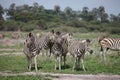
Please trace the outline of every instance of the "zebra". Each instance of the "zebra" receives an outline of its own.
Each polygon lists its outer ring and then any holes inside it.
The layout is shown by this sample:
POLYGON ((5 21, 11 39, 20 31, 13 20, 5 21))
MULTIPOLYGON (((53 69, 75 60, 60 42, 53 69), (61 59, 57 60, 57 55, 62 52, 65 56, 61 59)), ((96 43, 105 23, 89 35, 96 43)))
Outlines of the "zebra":
POLYGON ((79 63, 81 58, 82 62, 82 67, 84 71, 86 71, 84 65, 84 56, 86 51, 88 51, 91 55, 93 52, 93 50, 91 48, 91 41, 88 39, 82 41, 76 40, 72 41, 70 44, 69 49, 69 53, 73 56, 74 60, 73 70, 75 70, 76 68, 76 70, 80 68, 80 64, 79 63))
POLYGON ((52 52, 55 58, 55 71, 57 69, 57 65, 56 65, 58 60, 59 60, 58 64, 59 62, 59 70, 61 70, 62 56, 64 57, 64 68, 66 65, 66 56, 68 52, 68 40, 70 35, 66 34, 65 35, 61 35, 61 33, 60 32, 56 33, 57 34, 56 37, 56 38, 52 47, 52 52))
POLYGON ((54 38, 55 38, 55 33, 54 33, 54 30, 52 30, 51 32, 48 32, 46 36, 42 36, 40 38, 38 38, 39 39, 39 46, 41 51, 42 50, 42 54, 43 54, 43 51, 46 51, 46 55, 48 55, 49 58, 51 56, 51 47, 52 47, 54 41, 54 38), (49 50, 49 52, 48 51, 49 50), (49 53, 49 54, 48 54, 49 53))
POLYGON ((118 55, 119 55, 120 47, 120 39, 118 38, 110 38, 103 36, 104 37, 100 37, 98 43, 99 41, 100 49, 100 50, 105 62, 106 62, 106 53, 109 49, 112 50, 118 51, 118 55))
POLYGON ((70 40, 72 39, 73 35, 72 33, 67 33, 61 36, 61 37, 63 41, 62 45, 63 49, 63 55, 62 55, 64 58, 64 67, 66 67, 66 56, 68 52, 68 48, 70 40))
POLYGON ((0 39, 3 39, 5 37, 4 33, 0 33, 0 39))
POLYGON ((36 72, 38 70, 37 67, 37 60, 36 59, 40 51, 39 44, 38 43, 38 39, 37 41, 32 33, 28 33, 26 39, 25 43, 24 41, 24 46, 23 51, 26 56, 28 63, 28 70, 31 71, 32 63, 32 58, 34 58, 35 68, 36 72))

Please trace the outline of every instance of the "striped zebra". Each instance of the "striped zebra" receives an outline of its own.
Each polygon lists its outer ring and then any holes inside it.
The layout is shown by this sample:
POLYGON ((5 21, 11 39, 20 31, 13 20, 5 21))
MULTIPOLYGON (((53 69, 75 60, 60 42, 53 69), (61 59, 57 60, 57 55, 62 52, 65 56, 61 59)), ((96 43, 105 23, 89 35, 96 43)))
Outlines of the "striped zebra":
POLYGON ((63 42, 62 43, 63 51, 64 63, 64 67, 66 67, 66 56, 68 52, 68 48, 70 40, 72 39, 73 35, 72 33, 67 33, 61 36, 63 42))
POLYGON ((59 70, 61 70, 62 56, 64 57, 64 68, 66 65, 66 56, 68 52, 68 40, 71 35, 66 34, 64 35, 60 35, 59 31, 58 34, 57 33, 56 38, 52 47, 52 52, 55 58, 55 71, 57 69, 57 65, 56 65, 58 61, 59 65, 59 70))
POLYGON ((28 33, 30 34, 27 34, 26 41, 24 42, 24 46, 23 51, 26 56, 28 63, 28 69, 30 72, 32 65, 32 60, 34 57, 35 69, 37 72, 37 63, 36 59, 40 51, 39 45, 37 41, 32 33, 28 33))
POLYGON ((46 52, 46 56, 49 56, 50 58, 51 54, 51 49, 54 42, 55 34, 53 29, 52 31, 47 33, 47 35, 43 36, 37 39, 39 39, 39 46, 42 51, 42 55, 43 54, 45 50, 46 52))
POLYGON ((106 53, 109 49, 112 50, 118 51, 118 55, 119 54, 120 48, 120 39, 116 38, 118 39, 112 38, 102 37, 100 38, 99 39, 100 51, 101 51, 103 58, 104 56, 104 61, 106 61, 106 53))
POLYGON ((88 51, 91 55, 93 52, 93 50, 91 48, 91 41, 88 39, 82 41, 74 40, 72 41, 69 48, 69 53, 73 56, 74 60, 73 70, 81 68, 80 67, 80 64, 79 63, 81 58, 82 62, 82 67, 84 71, 86 71, 84 65, 84 56, 86 51, 88 51))

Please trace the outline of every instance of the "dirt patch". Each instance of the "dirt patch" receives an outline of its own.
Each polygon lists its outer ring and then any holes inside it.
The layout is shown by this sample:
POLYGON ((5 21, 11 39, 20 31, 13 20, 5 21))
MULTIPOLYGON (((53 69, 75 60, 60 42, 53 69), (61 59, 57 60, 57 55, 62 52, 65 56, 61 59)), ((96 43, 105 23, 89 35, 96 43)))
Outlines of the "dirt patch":
POLYGON ((16 76, 20 75, 24 76, 31 75, 43 75, 49 77, 47 76, 51 77, 52 80, 120 80, 120 75, 113 75, 99 74, 100 75, 86 74, 83 75, 79 74, 68 74, 54 73, 49 73, 35 72, 28 72, 18 73, 4 72, 0 72, 0 76, 16 76))
POLYGON ((1 45, 6 46, 13 46, 20 43, 24 43, 24 40, 22 39, 12 39, 4 38, 6 39, 1 39, 0 42, 1 45))

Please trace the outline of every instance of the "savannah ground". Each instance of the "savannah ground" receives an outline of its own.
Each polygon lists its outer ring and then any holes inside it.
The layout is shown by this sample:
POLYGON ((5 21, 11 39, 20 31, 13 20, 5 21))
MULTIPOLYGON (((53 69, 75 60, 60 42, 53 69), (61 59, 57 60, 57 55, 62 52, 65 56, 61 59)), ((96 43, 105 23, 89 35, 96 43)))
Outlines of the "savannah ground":
MULTIPOLYGON (((36 80, 52 79, 57 80, 57 79, 61 80, 66 79, 73 80, 71 79, 80 80, 119 80, 120 78, 120 55, 119 57, 116 51, 108 51, 107 58, 109 62, 106 66, 101 58, 101 56, 99 50, 99 46, 97 41, 98 37, 101 33, 76 33, 74 34, 74 38, 80 39, 84 39, 89 38, 93 41, 92 47, 93 47, 94 52, 91 56, 89 53, 86 53, 84 62, 85 64, 86 72, 85 72, 81 69, 77 71, 73 71, 72 69, 73 65, 73 60, 72 56, 68 55, 67 58, 67 65, 65 69, 63 65, 61 71, 57 70, 55 72, 54 67, 54 58, 52 55, 50 59, 48 59, 44 54, 42 55, 40 54, 37 59, 38 63, 38 69, 37 74, 33 67, 33 69, 32 72, 28 72, 27 67, 27 61, 25 56, 22 51, 23 45, 23 43, 25 40, 24 36, 25 38, 26 33, 21 32, 21 38, 17 39, 11 39, 8 31, 6 34, 8 36, 3 39, 0 40, 0 78, 1 80, 5 80, 9 79, 10 80, 22 80, 20 79, 29 80, 29 79, 36 80)), ((110 37, 120 38, 119 37, 119 35, 110 35, 110 37)), ((34 35, 36 32, 35 30, 34 35)), ((106 33, 102 34, 103 35, 106 33)))

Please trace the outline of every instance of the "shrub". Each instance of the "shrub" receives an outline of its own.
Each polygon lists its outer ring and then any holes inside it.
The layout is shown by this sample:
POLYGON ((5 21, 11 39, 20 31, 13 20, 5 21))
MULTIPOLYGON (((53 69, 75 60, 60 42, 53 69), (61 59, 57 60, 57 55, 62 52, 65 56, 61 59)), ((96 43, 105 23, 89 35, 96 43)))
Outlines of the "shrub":
POLYGON ((15 31, 19 29, 19 27, 17 23, 18 22, 16 22, 12 20, 9 20, 5 22, 4 25, 4 29, 8 31, 15 31))
POLYGON ((4 21, 2 20, 0 20, 0 30, 3 30, 4 28, 4 21))
POLYGON ((31 31, 37 28, 37 26, 33 24, 26 24, 28 25, 24 25, 21 29, 23 31, 31 31))
POLYGON ((84 23, 79 21, 80 20, 71 20, 73 21, 69 21, 69 22, 65 24, 68 26, 70 26, 78 28, 82 27, 86 27, 84 23))
POLYGON ((108 28, 108 32, 112 34, 120 34, 120 28, 116 28, 112 27, 110 28, 108 28))

